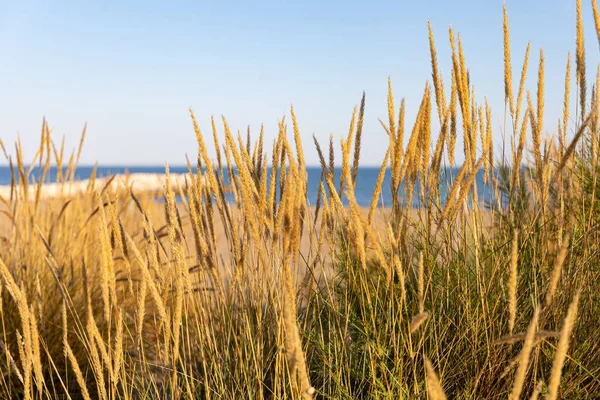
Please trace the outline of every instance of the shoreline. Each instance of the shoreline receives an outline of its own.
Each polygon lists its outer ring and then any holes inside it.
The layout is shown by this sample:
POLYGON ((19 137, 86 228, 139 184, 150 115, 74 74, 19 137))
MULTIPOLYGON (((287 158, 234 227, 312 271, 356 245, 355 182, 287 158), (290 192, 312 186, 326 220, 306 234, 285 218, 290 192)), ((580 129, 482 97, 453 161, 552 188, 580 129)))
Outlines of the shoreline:
MULTIPOLYGON (((113 190, 124 190, 131 188, 136 192, 155 192, 163 190, 166 179, 166 174, 150 173, 131 173, 127 174, 117 174, 107 177, 93 179, 95 187, 103 187, 108 184, 113 190)), ((40 198, 44 199, 75 196, 86 192, 92 182, 89 178, 84 180, 65 181, 60 183, 54 182, 43 183, 41 189, 40 198)), ((179 187, 185 188, 189 179, 189 174, 169 174, 171 184, 175 190, 179 187)), ((0 197, 7 199, 11 196, 12 185, 0 185, 0 197)), ((37 190, 39 183, 29 183, 28 185, 34 193, 37 190)), ((20 184, 15 184, 17 194, 19 194, 19 188, 20 184)))

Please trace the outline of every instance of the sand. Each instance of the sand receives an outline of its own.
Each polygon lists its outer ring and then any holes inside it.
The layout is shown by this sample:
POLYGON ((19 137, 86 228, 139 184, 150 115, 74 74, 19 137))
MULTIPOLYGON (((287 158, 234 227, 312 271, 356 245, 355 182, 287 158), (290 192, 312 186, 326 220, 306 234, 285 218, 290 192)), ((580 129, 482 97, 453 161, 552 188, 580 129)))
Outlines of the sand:
MULTIPOLYGON (((163 190, 166 179, 166 174, 134 173, 136 174, 118 174, 113 177, 99 178, 95 179, 95 187, 102 188, 109 183, 111 189, 120 190, 125 190, 131 187, 134 192, 159 192, 163 190)), ((84 193, 88 188, 90 180, 81 180, 79 181, 60 183, 47 183, 43 184, 40 194, 41 199, 49 199, 59 197, 69 197, 84 193)), ((185 188, 189 179, 188 174, 170 174, 171 184, 175 190, 179 187, 185 188)), ((7 199, 11 196, 11 185, 0 185, 0 196, 7 199)), ((30 193, 34 193, 37 188, 37 183, 34 188, 30 188, 30 193)))

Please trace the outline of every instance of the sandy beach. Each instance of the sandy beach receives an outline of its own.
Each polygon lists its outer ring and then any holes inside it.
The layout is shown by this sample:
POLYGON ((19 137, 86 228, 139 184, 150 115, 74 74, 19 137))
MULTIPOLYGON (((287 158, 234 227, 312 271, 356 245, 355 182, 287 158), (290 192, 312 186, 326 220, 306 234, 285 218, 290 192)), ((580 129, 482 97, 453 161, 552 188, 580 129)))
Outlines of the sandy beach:
MULTIPOLYGON (((163 190, 166 178, 166 174, 135 173, 133 174, 117 174, 113 176, 100 178, 95 179, 94 184, 96 188, 104 188, 107 184, 111 190, 127 190, 130 188, 136 193, 159 192, 163 190)), ((78 195, 87 191, 90 184, 90 180, 77 180, 79 181, 56 183, 47 183, 43 184, 40 194, 40 198, 44 199, 48 199, 60 197, 68 197, 78 195)), ((188 174, 170 174, 171 185, 177 192, 177 187, 185 188, 189 179, 188 174)), ((11 185, 0 185, 0 197, 7 199, 11 196, 11 185)), ((30 190, 34 191, 37 190, 38 183, 30 184, 30 190)))

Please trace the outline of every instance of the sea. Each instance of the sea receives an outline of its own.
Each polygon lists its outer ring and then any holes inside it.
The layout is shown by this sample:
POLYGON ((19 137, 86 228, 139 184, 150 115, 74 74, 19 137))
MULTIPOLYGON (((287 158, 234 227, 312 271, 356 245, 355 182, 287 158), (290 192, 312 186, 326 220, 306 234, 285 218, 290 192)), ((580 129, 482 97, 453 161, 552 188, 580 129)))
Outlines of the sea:
MULTIPOLYGON (((380 168, 364 166, 358 168, 355 190, 355 197, 358 205, 368 207, 371 203, 380 168)), ((97 166, 97 178, 109 177, 114 174, 137 173, 163 174, 166 168, 160 165, 152 166, 97 166)), ((307 201, 312 205, 316 204, 321 178, 321 166, 317 167, 307 167, 308 184, 307 189, 307 201)), ((453 182, 460 168, 447 168, 441 170, 440 175, 442 204, 444 204, 450 188, 445 182, 453 182)), ((389 168, 385 174, 381 193, 378 202, 378 206, 388 207, 392 205, 391 174, 389 168)), ((485 204, 492 200, 490 185, 484 185, 483 169, 476 175, 478 198, 485 204)), ((79 166, 76 171, 75 180, 85 180, 89 179, 93 170, 93 166, 79 166)), ((11 171, 9 166, 0 166, 0 185, 11 185, 11 171)), ((56 181, 58 171, 57 167, 51 167, 46 179, 47 183, 56 181)), ((173 166, 169 165, 171 174, 188 173, 187 166, 173 166)), ((34 165, 30 177, 31 182, 38 182, 42 171, 34 165)), ((341 168, 336 168, 334 172, 336 187, 339 187, 339 178, 341 174, 341 168)), ((417 192, 412 200, 413 206, 418 206, 417 192)), ((229 184, 227 172, 225 174, 225 184, 229 184)), ((348 204, 345 196, 341 201, 348 204)), ((18 182, 18 174, 15 170, 15 175, 18 182)), ((401 186, 400 193, 404 192, 401 186)), ((229 198, 233 202, 231 194, 229 198)), ((268 175, 271 176, 271 170, 268 175)))

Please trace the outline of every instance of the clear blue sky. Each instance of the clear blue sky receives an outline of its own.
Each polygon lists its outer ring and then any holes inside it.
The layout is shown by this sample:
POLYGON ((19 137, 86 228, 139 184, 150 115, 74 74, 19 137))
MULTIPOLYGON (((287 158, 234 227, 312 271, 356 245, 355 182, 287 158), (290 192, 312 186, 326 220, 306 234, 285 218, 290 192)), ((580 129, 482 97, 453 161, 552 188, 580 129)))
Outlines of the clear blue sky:
MULTIPOLYGON (((295 105, 309 164, 318 163, 311 141, 312 133, 324 142, 332 132, 339 144, 339 136, 346 135, 353 106, 358 103, 363 89, 368 93, 362 163, 380 165, 388 138, 376 119, 386 117, 387 76, 391 76, 398 106, 402 97, 406 97, 409 125, 413 122, 425 82, 430 79, 427 21, 432 21, 441 68, 446 79, 450 77, 449 24, 462 35, 468 67, 479 99, 487 96, 493 108, 495 141, 499 146, 503 104, 502 0, 358 1, 265 1, 243 2, 122 1, 91 2, 0 1, 0 137, 11 146, 19 132, 28 158, 32 157, 39 140, 42 117, 46 115, 57 139, 65 135, 68 150, 76 146, 83 123, 88 122, 88 139, 81 158, 83 164, 184 164, 186 153, 193 157, 197 150, 188 108, 193 107, 204 131, 210 133, 210 115, 225 115, 233 128, 245 130, 248 123, 256 133, 263 122, 269 140, 276 134, 277 120, 289 112, 290 103, 295 105)), ((517 80, 528 39, 533 43, 528 86, 534 93, 539 48, 543 46, 546 58, 546 129, 553 134, 561 109, 566 53, 575 49, 575 0, 508 0, 514 75, 517 80)), ((584 10, 589 81, 593 81, 598 63, 598 47, 589 0, 584 2, 584 10)))

